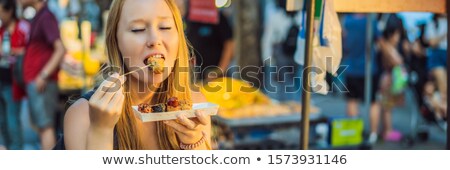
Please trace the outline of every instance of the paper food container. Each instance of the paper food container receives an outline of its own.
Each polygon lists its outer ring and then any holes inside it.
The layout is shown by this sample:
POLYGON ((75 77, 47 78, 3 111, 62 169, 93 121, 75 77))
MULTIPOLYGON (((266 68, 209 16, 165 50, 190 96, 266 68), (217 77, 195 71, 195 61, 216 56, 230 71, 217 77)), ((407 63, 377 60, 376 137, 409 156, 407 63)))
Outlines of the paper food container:
POLYGON ((215 104, 211 103, 197 103, 193 104, 192 110, 186 110, 169 112, 151 113, 142 113, 138 111, 138 106, 132 106, 133 109, 136 116, 143 122, 150 122, 157 121, 170 120, 177 119, 177 115, 181 114, 185 114, 186 118, 191 118, 196 117, 195 112, 195 111, 199 110, 203 111, 207 114, 208 114, 212 116, 217 114, 219 106, 215 104))

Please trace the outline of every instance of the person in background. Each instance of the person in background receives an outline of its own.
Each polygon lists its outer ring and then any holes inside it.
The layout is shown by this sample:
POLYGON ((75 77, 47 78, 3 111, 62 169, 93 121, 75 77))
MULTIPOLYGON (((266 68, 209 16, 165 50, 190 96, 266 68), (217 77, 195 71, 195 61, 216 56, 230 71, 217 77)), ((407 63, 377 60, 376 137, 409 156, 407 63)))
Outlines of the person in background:
POLYGON ((379 42, 379 47, 381 52, 383 71, 380 86, 382 113, 384 118, 383 137, 385 141, 397 142, 401 140, 402 134, 398 131, 393 129, 392 122, 392 108, 403 102, 404 90, 407 83, 407 73, 405 67, 405 61, 409 52, 408 43, 405 34, 402 20, 394 14, 390 14, 379 42))
POLYGON ((30 26, 28 22, 19 19, 16 13, 17 5, 15 0, 0 0, 0 18, 1 22, 0 33, 0 44, 1 42, 0 49, 0 73, 0 149, 5 149, 18 150, 23 149, 23 145, 22 132, 20 118, 20 101, 24 94, 23 90, 20 86, 16 78, 13 74, 13 69, 16 65, 17 57, 23 55, 25 50, 25 46, 28 39, 29 29, 30 26))
MULTIPOLYGON (((412 72, 415 76, 414 84, 414 88, 416 97, 416 101, 419 107, 422 112, 426 109, 424 103, 425 105, 424 98, 424 89, 429 79, 428 76, 427 63, 427 59, 426 48, 428 45, 425 39, 425 28, 426 24, 420 24, 417 28, 421 31, 420 32, 418 36, 414 42, 412 43, 411 50, 411 59, 409 65, 412 72)), ((429 115, 423 114, 426 116, 431 116, 429 115)))
POLYGON ((295 28, 300 28, 302 20, 302 16, 301 12, 290 12, 286 11, 286 0, 276 0, 274 5, 275 9, 271 9, 270 6, 266 9, 269 13, 264 25, 264 31, 262 36, 261 45, 262 52, 261 58, 264 64, 264 68, 263 89, 266 94, 273 99, 281 101, 300 101, 302 89, 301 91, 300 79, 302 72, 302 67, 294 61, 294 55, 296 48, 289 48, 285 42, 289 39, 295 39, 296 43, 299 30, 295 31, 295 28), (291 30, 294 35, 290 34, 291 30))
POLYGON ((81 5, 80 0, 48 0, 47 5, 48 3, 48 7, 50 10, 56 17, 59 22, 61 22, 65 20, 72 19, 77 16, 78 16, 82 8, 81 5))
POLYGON ((84 21, 88 21, 91 23, 92 31, 92 32, 96 34, 100 32, 101 31, 100 26, 100 22, 99 18, 101 18, 101 12, 100 8, 97 3, 93 0, 84 0, 82 5, 82 9, 80 12, 80 23, 84 21))
POLYGON ((60 33, 56 17, 52 14, 47 6, 47 0, 20 0, 22 6, 35 8, 37 12, 31 23, 30 39, 25 52, 23 76, 26 86, 26 90, 29 101, 29 108, 32 122, 37 127, 42 147, 42 149, 52 149, 56 142, 54 123, 57 106, 58 93, 57 78, 59 67, 65 53, 65 48, 60 38, 60 33))
POLYGON ((447 22, 447 16, 442 14, 435 14, 431 22, 426 25, 425 34, 425 40, 429 46, 428 52, 429 56, 427 63, 427 67, 432 77, 435 81, 436 86, 440 96, 440 100, 433 102, 434 108, 437 114, 436 117, 447 118, 447 75, 447 44, 448 42, 447 37, 448 33, 447 22))
MULTIPOLYGON (((196 52, 196 66, 199 67, 201 72, 198 78, 200 80, 209 80, 214 78, 219 77, 225 76, 227 70, 230 64, 234 54, 234 50, 233 31, 231 26, 227 19, 222 12, 219 12, 219 22, 216 24, 196 22, 194 21, 185 20, 186 24, 186 35, 188 39, 191 43, 196 52), (217 73, 216 75, 212 76, 211 72, 217 73)), ((177 1, 178 5, 183 6, 183 1, 177 1)), ((181 10, 182 13, 186 13, 186 8, 181 10)))
MULTIPOLYGON (((344 17, 343 22, 343 65, 346 65, 347 67, 344 73, 345 75, 345 82, 348 92, 346 93, 347 103, 347 115, 350 117, 355 117, 359 115, 359 103, 365 99, 365 81, 366 51, 367 18, 367 16, 363 14, 349 14, 344 17)), ((378 127, 380 116, 380 105, 376 98, 379 87, 380 72, 378 59, 375 57, 372 58, 372 72, 371 70, 372 85, 370 101, 371 102, 370 109, 370 134, 367 140, 369 144, 373 144, 377 141, 378 135, 378 127)), ((378 31, 374 27, 374 41, 378 41, 378 31)))

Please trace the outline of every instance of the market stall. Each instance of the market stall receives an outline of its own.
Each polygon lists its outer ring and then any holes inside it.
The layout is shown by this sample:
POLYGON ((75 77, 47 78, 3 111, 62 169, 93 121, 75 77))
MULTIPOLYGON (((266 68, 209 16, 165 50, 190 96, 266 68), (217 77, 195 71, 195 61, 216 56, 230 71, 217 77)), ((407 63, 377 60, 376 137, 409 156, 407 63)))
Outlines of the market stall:
MULTIPOLYGON (((336 12, 359 13, 386 13, 393 12, 414 11, 418 11, 438 13, 444 13, 449 11, 449 4, 444 0, 414 0, 413 2, 406 0, 398 0, 394 1, 382 0, 367 0, 363 1, 355 0, 334 0, 335 8, 336 12)), ((306 12, 307 14, 306 27, 307 25, 306 34, 305 57, 304 62, 306 68, 312 65, 311 61, 312 59, 313 47, 312 43, 314 34, 313 35, 314 16, 316 0, 311 0, 306 2, 306 12)), ((309 139, 309 120, 310 122, 309 110, 310 96, 309 89, 304 90, 302 95, 303 99, 302 108, 302 118, 301 126, 302 130, 301 137, 301 149, 308 149, 309 139)), ((302 4, 296 0, 289 0, 286 7, 291 10, 300 10, 302 4)), ((308 88, 311 81, 309 76, 304 76, 303 86, 308 88)), ((449 136, 449 131, 447 131, 447 149, 450 149, 449 136)), ((306 69, 303 75, 309 75, 312 69, 306 69)), ((367 51, 366 60, 370 62, 370 51, 367 51)), ((369 38, 366 44, 367 47, 371 47, 372 43, 369 38)), ((370 68, 366 66, 366 75, 370 74, 370 68)), ((370 85, 370 79, 366 76, 366 85, 370 85)), ((370 86, 365 89, 367 94, 370 90, 370 86)), ((369 30, 369 33, 368 37, 371 37, 369 30)), ((450 122, 446 124, 449 126, 450 122)), ((368 22, 369 25, 372 22, 368 22)))
POLYGON ((105 61, 104 48, 103 43, 92 39, 91 26, 90 22, 84 21, 80 24, 75 20, 66 20, 61 23, 61 34, 62 40, 66 46, 67 50, 64 60, 61 66, 61 71, 59 74, 60 80, 58 84, 62 94, 70 94, 74 92, 84 92, 93 86, 94 78, 101 67, 99 65, 105 61), (78 36, 81 31, 81 40, 78 36))
MULTIPOLYGON (((58 74, 59 102, 59 111, 64 111, 67 107, 71 100, 74 100, 82 94, 86 93, 89 89, 93 87, 95 82, 95 78, 100 70, 101 63, 104 63, 106 59, 103 40, 94 36, 95 35, 92 31, 92 24, 88 21, 84 21, 80 23, 76 20, 71 19, 67 19, 62 21, 60 25, 61 35, 61 39, 65 45, 67 51, 60 67, 61 69, 58 74)), ((58 130, 62 130, 63 126, 62 124, 64 117, 64 113, 59 113, 56 118, 57 122, 56 126, 58 130)))
MULTIPOLYGON (((300 118, 301 104, 295 101, 281 102, 274 101, 254 87, 244 81, 231 78, 218 78, 203 85, 200 90, 206 97, 209 102, 220 104, 219 112, 217 117, 213 117, 215 137, 219 149, 294 149, 299 146, 298 140, 300 118)), ((314 122, 323 122, 320 112, 318 108, 313 107, 311 117, 314 122)))

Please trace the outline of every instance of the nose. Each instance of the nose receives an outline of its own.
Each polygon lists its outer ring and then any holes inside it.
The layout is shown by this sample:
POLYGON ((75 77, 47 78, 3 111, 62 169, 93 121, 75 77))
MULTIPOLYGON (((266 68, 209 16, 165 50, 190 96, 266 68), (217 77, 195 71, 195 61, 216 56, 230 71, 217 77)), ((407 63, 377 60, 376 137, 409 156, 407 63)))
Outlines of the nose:
POLYGON ((152 28, 148 31, 147 40, 146 46, 149 48, 154 48, 154 47, 162 45, 162 40, 159 32, 157 28, 152 28))

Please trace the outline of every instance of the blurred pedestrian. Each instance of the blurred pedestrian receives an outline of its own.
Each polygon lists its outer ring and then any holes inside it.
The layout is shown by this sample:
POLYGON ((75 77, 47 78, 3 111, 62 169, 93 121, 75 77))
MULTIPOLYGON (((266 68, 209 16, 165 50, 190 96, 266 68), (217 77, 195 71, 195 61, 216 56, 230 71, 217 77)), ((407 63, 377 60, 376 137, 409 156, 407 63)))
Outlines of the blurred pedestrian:
POLYGON ((294 55, 298 44, 296 44, 303 16, 301 12, 290 12, 286 10, 286 0, 275 0, 275 9, 266 8, 266 11, 273 11, 268 16, 265 22, 261 43, 262 60, 264 64, 264 77, 263 88, 265 93, 272 98, 281 101, 300 101, 301 95, 301 82, 300 80, 302 72, 302 67, 294 61, 294 55))
MULTIPOLYGON (((200 68, 200 74, 196 79, 203 80, 209 80, 218 77, 226 76, 227 70, 234 55, 234 49, 233 30, 230 23, 223 12, 219 11, 218 17, 218 23, 209 23, 196 21, 192 21, 185 17, 186 27, 186 35, 194 49, 195 55, 196 66, 200 68), (209 74, 213 72, 214 74, 209 74)), ((183 9, 180 11, 187 14, 191 11, 183 9)), ((179 6, 183 6, 181 1, 177 1, 179 6)))
POLYGON ((429 56, 427 64, 428 65, 428 69, 432 77, 435 81, 436 86, 440 96, 440 100, 436 102, 435 106, 435 110, 439 117, 445 118, 447 113, 447 65, 447 44, 448 42, 447 37, 448 33, 447 22, 447 16, 443 14, 434 14, 432 21, 427 24, 425 34, 426 42, 430 45, 428 50, 429 56))
POLYGON ((15 0, 0 0, 0 19, 2 23, 0 30, 1 47, 0 50, 0 124, 0 148, 7 148, 13 150, 23 149, 23 145, 22 132, 20 118, 20 106, 21 100, 24 94, 24 89, 19 85, 21 81, 20 70, 16 72, 17 69, 21 69, 20 65, 22 61, 20 58, 22 58, 25 50, 26 41, 28 40, 29 29, 30 26, 28 22, 19 19, 16 12, 17 5, 15 0))
MULTIPOLYGON (((414 88, 416 96, 416 101, 419 107, 422 112, 426 109, 424 103, 425 105, 424 99, 425 101, 424 94, 424 89, 426 84, 429 79, 427 67, 427 59, 426 48, 428 44, 425 39, 425 28, 426 24, 422 24, 418 25, 420 32, 416 40, 412 43, 411 54, 411 59, 409 65, 412 72, 415 76, 414 84, 414 88)), ((432 118, 428 116, 433 116, 434 118, 434 115, 429 115, 425 114, 423 115, 427 118, 432 118)))
POLYGON ((24 7, 33 7, 37 12, 31 23, 30 39, 26 49, 24 61, 24 80, 26 84, 26 90, 29 101, 30 107, 31 120, 38 129, 39 136, 41 141, 42 149, 52 149, 56 142, 54 123, 57 106, 58 95, 57 76, 60 64, 65 53, 65 49, 60 37, 60 33, 56 17, 52 14, 47 6, 47 0, 21 0, 20 1, 24 7))
POLYGON ((399 142, 402 137, 402 133, 394 129, 392 125, 392 109, 396 106, 404 102, 404 91, 407 85, 408 74, 405 68, 405 61, 409 52, 407 39, 406 38, 402 20, 394 14, 389 14, 389 16, 381 38, 379 42, 379 46, 381 51, 383 70, 380 87, 382 110, 384 121, 383 137, 385 141, 399 142))
MULTIPOLYGON (((368 19, 367 15, 361 14, 349 14, 344 17, 343 22, 343 63, 346 67, 345 73, 345 82, 348 92, 346 93, 347 103, 347 115, 350 117, 355 117, 359 115, 359 103, 365 99, 365 82, 366 62, 370 62, 372 70, 371 71, 372 87, 370 93, 370 134, 367 140, 369 144, 373 144, 377 141, 378 135, 378 127, 380 116, 380 105, 376 98, 379 87, 380 71, 378 59, 374 54, 371 61, 366 61, 366 45, 367 25, 368 19)), ((374 41, 377 42, 379 37, 379 31, 374 27, 374 41)))

